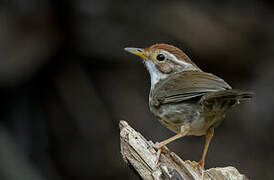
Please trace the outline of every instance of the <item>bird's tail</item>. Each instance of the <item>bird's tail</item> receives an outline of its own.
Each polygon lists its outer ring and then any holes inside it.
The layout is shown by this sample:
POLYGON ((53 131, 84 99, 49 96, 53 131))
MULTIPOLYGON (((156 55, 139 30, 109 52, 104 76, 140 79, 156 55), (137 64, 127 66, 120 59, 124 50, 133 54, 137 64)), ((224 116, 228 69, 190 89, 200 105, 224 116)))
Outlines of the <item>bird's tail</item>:
POLYGON ((203 102, 207 101, 208 102, 214 100, 235 100, 235 102, 238 102, 242 100, 246 100, 251 99, 254 95, 254 93, 248 91, 244 91, 240 90, 228 89, 230 90, 223 90, 215 92, 210 93, 202 97, 201 101, 203 102))

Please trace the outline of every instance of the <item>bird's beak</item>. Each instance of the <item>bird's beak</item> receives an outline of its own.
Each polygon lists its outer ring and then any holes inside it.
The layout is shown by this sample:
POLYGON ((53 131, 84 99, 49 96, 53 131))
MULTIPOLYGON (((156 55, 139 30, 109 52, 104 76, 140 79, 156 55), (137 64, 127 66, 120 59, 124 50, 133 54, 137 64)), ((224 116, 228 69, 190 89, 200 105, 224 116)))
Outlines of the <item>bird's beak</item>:
POLYGON ((128 47, 123 49, 128 52, 138 56, 142 58, 143 60, 147 60, 145 59, 147 58, 144 53, 144 49, 138 48, 132 48, 128 47))

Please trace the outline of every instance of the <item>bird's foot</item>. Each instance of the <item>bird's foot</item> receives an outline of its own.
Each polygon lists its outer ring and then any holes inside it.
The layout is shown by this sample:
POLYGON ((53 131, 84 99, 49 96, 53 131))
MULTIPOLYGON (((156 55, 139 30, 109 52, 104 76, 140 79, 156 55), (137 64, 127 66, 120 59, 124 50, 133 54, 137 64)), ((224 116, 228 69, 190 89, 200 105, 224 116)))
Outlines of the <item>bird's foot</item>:
POLYGON ((190 160, 184 162, 190 165, 190 166, 197 170, 201 173, 201 179, 203 180, 204 178, 205 173, 204 166, 204 162, 202 160, 198 162, 194 161, 188 161, 190 160))
POLYGON ((153 144, 153 148, 157 151, 163 148, 164 146, 164 145, 158 142, 157 142, 153 144))
POLYGON ((158 142, 155 142, 157 143, 153 144, 153 148, 155 149, 157 153, 155 163, 157 167, 160 157, 160 156, 163 152, 163 147, 164 149, 165 145, 158 142))
POLYGON ((203 166, 204 163, 200 161, 199 162, 193 161, 188 161, 190 160, 184 162, 190 165, 190 166, 198 170, 203 170, 204 168, 204 164, 203 166))

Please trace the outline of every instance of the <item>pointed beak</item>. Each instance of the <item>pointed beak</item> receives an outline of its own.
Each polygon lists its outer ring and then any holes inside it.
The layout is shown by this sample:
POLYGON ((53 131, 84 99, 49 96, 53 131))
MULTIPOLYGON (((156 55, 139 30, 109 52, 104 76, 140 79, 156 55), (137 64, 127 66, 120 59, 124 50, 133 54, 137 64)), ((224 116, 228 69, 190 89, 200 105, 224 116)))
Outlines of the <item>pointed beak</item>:
POLYGON ((142 58, 144 60, 146 60, 147 57, 144 55, 144 49, 138 48, 132 48, 128 47, 123 49, 128 52, 138 56, 142 58))

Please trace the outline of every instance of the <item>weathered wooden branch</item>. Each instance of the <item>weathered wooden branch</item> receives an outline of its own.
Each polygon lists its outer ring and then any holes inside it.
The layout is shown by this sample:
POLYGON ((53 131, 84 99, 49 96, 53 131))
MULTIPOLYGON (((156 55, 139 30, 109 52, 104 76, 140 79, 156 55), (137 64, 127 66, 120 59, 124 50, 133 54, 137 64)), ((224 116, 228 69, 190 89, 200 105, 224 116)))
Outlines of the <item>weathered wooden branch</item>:
POLYGON ((125 162, 136 170, 137 173, 145 180, 160 180, 164 179, 171 180, 232 180, 248 180, 245 176, 239 173, 237 169, 233 167, 215 168, 204 170, 198 169, 192 166, 193 162, 189 161, 184 161, 180 159, 177 155, 166 148, 163 151, 160 157, 158 164, 156 165, 156 160, 157 154, 152 145, 154 144, 150 141, 148 141, 138 132, 137 132, 124 121, 120 121, 119 125, 120 127, 121 153, 125 162))

